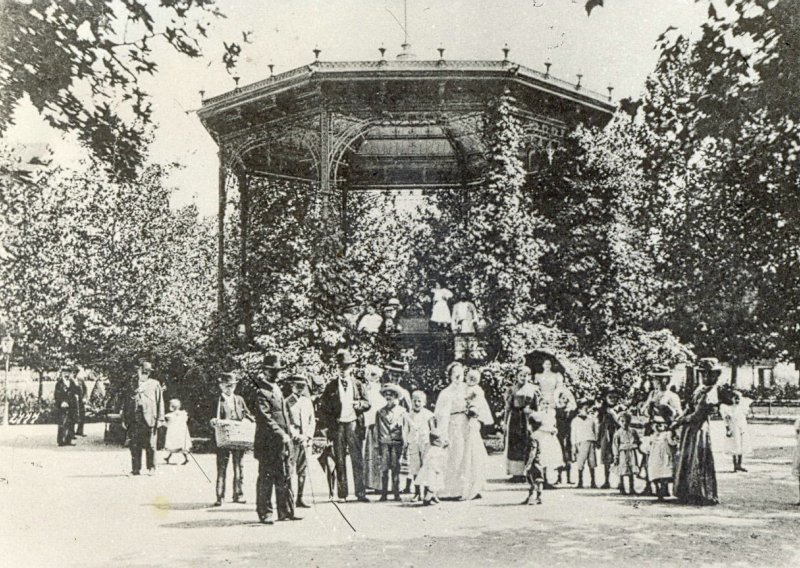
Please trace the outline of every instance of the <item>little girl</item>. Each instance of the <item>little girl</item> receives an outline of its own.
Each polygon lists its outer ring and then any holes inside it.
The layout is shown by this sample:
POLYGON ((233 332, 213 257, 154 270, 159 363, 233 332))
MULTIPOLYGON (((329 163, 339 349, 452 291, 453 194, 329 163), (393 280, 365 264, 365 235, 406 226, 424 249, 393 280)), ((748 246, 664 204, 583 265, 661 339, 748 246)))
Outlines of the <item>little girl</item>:
POLYGON ((733 464, 733 472, 744 472, 748 471, 742 466, 743 456, 752 453, 749 436, 747 418, 752 400, 742 396, 740 392, 734 391, 732 397, 733 404, 720 404, 719 409, 726 428, 726 452, 732 456, 733 464))
POLYGON ((677 442, 664 417, 656 414, 653 419, 654 432, 652 436, 648 462, 650 478, 655 485, 657 498, 660 501, 669 496, 668 484, 673 479, 674 459, 674 453, 677 442))
POLYGON ((548 401, 541 401, 538 411, 530 411, 529 416, 529 430, 530 434, 538 443, 541 472, 545 489, 552 489, 547 476, 548 472, 558 471, 564 465, 562 450, 557 437, 557 428, 555 408, 548 401))
POLYGON ((619 417, 620 428, 616 432, 613 439, 612 448, 614 459, 614 466, 620 481, 619 489, 621 494, 637 495, 634 488, 634 477, 639 469, 637 463, 637 449, 640 445, 638 433, 630 427, 631 417, 629 413, 623 412, 619 417), (629 479, 630 492, 626 493, 624 481, 626 477, 629 479))
MULTIPOLYGON (((796 439, 796 443, 794 455, 793 465, 793 469, 792 471, 794 478, 800 480, 800 417, 795 423, 796 439)), ((800 506, 800 498, 795 505, 800 506)))
POLYGON ((185 459, 182 465, 188 464, 188 453, 191 448, 191 440, 187 425, 188 414, 181 408, 181 402, 177 399, 171 399, 169 402, 169 412, 165 415, 166 425, 166 432, 164 448, 169 453, 165 459, 166 463, 170 463, 170 459, 174 453, 181 453, 185 459))
POLYGON ((446 428, 440 422, 439 417, 434 415, 429 420, 429 445, 424 455, 421 468, 414 482, 419 485, 423 499, 423 505, 429 505, 440 502, 437 495, 443 486, 443 478, 448 442, 442 432, 446 432, 446 428))

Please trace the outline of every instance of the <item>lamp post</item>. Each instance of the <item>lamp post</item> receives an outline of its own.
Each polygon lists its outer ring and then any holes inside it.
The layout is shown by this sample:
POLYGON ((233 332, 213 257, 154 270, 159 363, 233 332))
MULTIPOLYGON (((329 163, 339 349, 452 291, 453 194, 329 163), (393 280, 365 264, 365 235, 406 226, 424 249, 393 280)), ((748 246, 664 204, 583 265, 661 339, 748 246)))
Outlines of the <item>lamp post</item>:
POLYGON ((14 342, 13 338, 7 334, 0 340, 0 349, 4 357, 5 367, 4 381, 3 412, 4 421, 3 424, 6 429, 9 425, 9 410, 8 387, 10 356, 13 348, 14 342))

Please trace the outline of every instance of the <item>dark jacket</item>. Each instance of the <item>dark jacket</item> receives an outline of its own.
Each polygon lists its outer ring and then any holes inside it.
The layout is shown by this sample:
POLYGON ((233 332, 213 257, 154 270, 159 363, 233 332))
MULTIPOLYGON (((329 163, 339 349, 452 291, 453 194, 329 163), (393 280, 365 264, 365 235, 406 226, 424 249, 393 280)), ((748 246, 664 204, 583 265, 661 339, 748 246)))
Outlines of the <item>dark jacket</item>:
MULTIPOLYGON (((337 378, 326 385, 319 402, 318 421, 319 428, 329 430, 328 435, 330 437, 332 429, 336 427, 342 409, 341 402, 339 395, 339 379, 337 378)), ((370 405, 363 382, 354 377, 351 378, 354 386, 353 398, 355 411, 357 416, 357 427, 360 431, 365 428, 363 415, 365 411, 369 410, 370 405)))
POLYGON ((126 428, 131 428, 137 421, 150 428, 155 428, 164 424, 164 404, 162 390, 160 383, 153 379, 148 379, 140 384, 135 379, 126 397, 123 413, 123 417, 126 428), (136 410, 139 405, 143 410, 137 415, 136 410))
POLYGON ((54 397, 55 399, 55 406, 57 411, 62 411, 77 412, 78 406, 78 400, 80 396, 80 389, 70 380, 65 383, 61 380, 58 380, 55 387, 54 397), (62 409, 61 407, 61 403, 67 403, 69 407, 62 409))
POLYGON ((222 396, 218 397, 217 406, 219 418, 225 420, 242 420, 247 419, 252 421, 255 419, 249 410, 243 398, 239 395, 233 394, 234 404, 234 412, 229 416, 224 405, 222 396))
POLYGON ((291 434, 288 408, 278 385, 273 385, 257 389, 256 398, 256 411, 255 415, 256 427, 254 442, 254 457, 258 460, 265 460, 279 466, 283 458, 291 448, 291 434))

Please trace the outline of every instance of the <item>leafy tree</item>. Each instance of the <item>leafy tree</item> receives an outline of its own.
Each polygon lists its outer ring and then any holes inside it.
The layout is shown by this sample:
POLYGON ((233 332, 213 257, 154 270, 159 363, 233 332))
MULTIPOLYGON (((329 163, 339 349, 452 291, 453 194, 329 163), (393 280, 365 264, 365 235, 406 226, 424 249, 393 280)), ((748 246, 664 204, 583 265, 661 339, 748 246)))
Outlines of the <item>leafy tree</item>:
MULTIPOLYGON (((16 107, 25 95, 51 126, 60 130, 75 132, 81 142, 116 174, 131 177, 142 162, 153 111, 148 96, 140 84, 142 77, 155 74, 158 68, 152 48, 159 42, 164 42, 180 54, 194 58, 202 56, 201 46, 214 20, 223 16, 214 0, 162 0, 158 3, 135 0, 76 0, 68 2, 55 2, 51 0, 8 0, 0 4, 0 135, 9 127, 16 107)), ((231 70, 241 51, 240 43, 225 43, 224 64, 231 70)))
POLYGON ((196 210, 188 208, 174 212, 169 207, 170 190, 165 183, 166 172, 160 167, 147 168, 139 183, 114 184, 98 168, 90 166, 83 172, 47 168, 38 172, 32 181, 38 191, 30 191, 30 187, 10 186, 24 204, 23 221, 6 236, 18 259, 3 266, 0 277, 3 288, 2 308, 13 324, 24 363, 39 366, 71 357, 89 367, 102 369, 116 376, 136 357, 145 353, 166 355, 170 349, 185 349, 197 343, 203 335, 213 306, 213 236, 211 224, 199 222, 196 210))

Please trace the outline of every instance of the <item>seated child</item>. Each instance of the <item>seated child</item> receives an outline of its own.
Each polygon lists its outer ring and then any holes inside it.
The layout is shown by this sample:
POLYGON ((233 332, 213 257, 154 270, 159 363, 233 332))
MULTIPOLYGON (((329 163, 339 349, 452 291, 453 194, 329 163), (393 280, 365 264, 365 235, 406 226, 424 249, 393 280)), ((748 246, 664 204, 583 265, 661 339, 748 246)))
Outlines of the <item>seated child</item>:
POLYGON ((624 412, 619 415, 619 420, 620 428, 615 432, 612 444, 612 448, 614 459, 614 467, 620 479, 619 489, 621 494, 627 494, 624 483, 626 477, 629 479, 630 490, 629 495, 636 495, 634 487, 634 476, 639 470, 637 462, 637 449, 640 445, 638 433, 630 427, 631 417, 628 412, 624 412))
POLYGON ((578 406, 578 414, 572 419, 570 435, 572 455, 572 459, 578 472, 578 488, 584 488, 584 479, 583 474, 584 466, 588 466, 591 483, 590 488, 597 488, 595 477, 595 470, 597 463, 596 453, 597 437, 597 422, 589 412, 594 402, 587 400, 581 400, 578 406))
POLYGON ((403 393, 398 386, 390 383, 383 386, 381 392, 387 404, 376 413, 376 426, 381 458, 381 472, 382 492, 380 501, 387 501, 389 474, 391 473, 394 497, 395 501, 400 501, 400 459, 406 447, 409 434, 409 424, 407 411, 397 403, 403 393))
POLYGON ((171 399, 169 402, 169 412, 165 415, 166 427, 166 433, 164 447, 168 454, 165 459, 166 463, 170 463, 170 459, 174 453, 181 453, 185 459, 182 465, 188 464, 188 453, 191 448, 191 440, 187 425, 188 416, 186 412, 181 409, 181 402, 177 399, 171 399))

